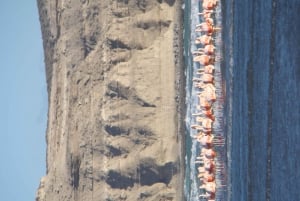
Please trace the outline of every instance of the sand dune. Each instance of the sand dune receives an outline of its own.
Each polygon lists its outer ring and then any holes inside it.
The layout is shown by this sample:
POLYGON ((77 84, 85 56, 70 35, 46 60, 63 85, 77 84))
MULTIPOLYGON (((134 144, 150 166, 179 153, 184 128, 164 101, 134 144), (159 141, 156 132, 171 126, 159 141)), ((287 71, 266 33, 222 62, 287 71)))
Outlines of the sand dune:
POLYGON ((49 99, 47 138, 47 175, 42 178, 36 201, 67 201, 71 200, 86 201, 99 200, 103 201, 140 200, 151 201, 166 200, 183 201, 183 168, 184 160, 182 156, 183 142, 182 122, 180 114, 184 98, 181 93, 184 88, 181 43, 182 30, 181 26, 181 2, 172 0, 158 1, 146 0, 142 1, 100 0, 91 1, 83 0, 76 2, 57 0, 38 0, 44 45, 49 99))

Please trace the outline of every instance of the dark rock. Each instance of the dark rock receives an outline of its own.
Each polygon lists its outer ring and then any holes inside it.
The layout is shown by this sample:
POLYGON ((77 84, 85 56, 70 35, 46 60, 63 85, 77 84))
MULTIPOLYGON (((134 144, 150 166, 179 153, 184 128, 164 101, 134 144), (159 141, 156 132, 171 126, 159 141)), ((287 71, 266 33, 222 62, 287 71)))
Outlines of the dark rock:
POLYGON ((134 180, 131 178, 124 176, 117 172, 112 170, 110 170, 108 174, 106 179, 106 183, 110 185, 112 187, 110 188, 127 189, 129 187, 133 187, 134 183, 134 180))

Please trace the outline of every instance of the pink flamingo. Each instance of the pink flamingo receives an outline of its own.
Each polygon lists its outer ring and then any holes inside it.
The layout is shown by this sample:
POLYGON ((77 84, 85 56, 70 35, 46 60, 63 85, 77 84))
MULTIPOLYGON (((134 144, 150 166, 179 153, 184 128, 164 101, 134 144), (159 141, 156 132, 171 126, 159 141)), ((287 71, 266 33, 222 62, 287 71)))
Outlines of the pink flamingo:
POLYGON ((202 7, 203 9, 208 10, 213 10, 217 5, 218 1, 216 0, 203 0, 202 7))
POLYGON ((203 16, 204 19, 209 18, 211 18, 211 16, 213 12, 212 10, 203 10, 203 12, 202 13, 198 13, 199 16, 203 16))
POLYGON ((213 121, 215 121, 215 117, 214 117, 212 109, 210 107, 208 108, 202 108, 205 109, 200 111, 202 112, 198 113, 193 113, 192 116, 199 116, 203 117, 204 116, 211 119, 213 121))
POLYGON ((212 129, 212 126, 213 120, 209 119, 210 118, 196 117, 196 121, 201 123, 203 130, 210 131, 211 133, 212 129))
POLYGON ((216 188, 219 187, 217 188, 221 187, 225 187, 227 185, 217 185, 215 181, 211 182, 207 182, 200 186, 199 188, 203 189, 207 192, 205 193, 210 193, 208 194, 212 193, 215 194, 216 192, 216 188))
POLYGON ((216 101, 216 94, 214 90, 205 90, 203 91, 199 93, 201 93, 200 96, 201 98, 201 96, 205 98, 210 101, 214 101, 212 102, 216 101))
POLYGON ((205 173, 199 173, 197 177, 200 178, 201 181, 206 182, 213 182, 215 179, 215 175, 207 172, 203 172, 205 173))
POLYGON ((212 131, 213 130, 210 130, 204 129, 202 125, 195 124, 190 126, 192 129, 197 129, 195 130, 208 134, 206 135, 210 135, 212 131))
POLYGON ((213 55, 215 52, 215 46, 211 44, 207 44, 209 45, 205 45, 204 48, 198 48, 198 50, 193 53, 197 54, 202 54, 213 55))
POLYGON ((205 194, 200 194, 199 197, 208 199, 208 201, 215 201, 215 193, 209 192, 211 193, 206 192, 205 194))
MULTIPOLYGON (((214 85, 212 84, 214 83, 208 82, 204 83, 197 83, 197 87, 200 89, 202 89, 202 91, 196 93, 200 95, 207 93, 212 94, 210 93, 215 93, 216 89, 214 85)), ((207 80, 208 79, 213 79, 213 76, 209 77, 211 76, 208 76, 207 80)), ((204 75, 211 75, 209 74, 202 74, 204 75)))
POLYGON ((211 35, 216 32, 220 30, 220 28, 214 27, 213 24, 209 23, 211 22, 206 21, 206 22, 201 23, 196 26, 196 30, 194 31, 199 32, 206 32, 207 35, 211 35))
POLYGON ((206 189, 204 190, 208 193, 214 193, 215 195, 216 191, 216 185, 215 181, 213 182, 208 182, 200 186, 199 188, 204 189, 206 189))
POLYGON ((204 66, 204 68, 197 70, 199 71, 195 74, 200 74, 204 73, 209 74, 213 74, 215 69, 213 65, 209 64, 211 65, 208 65, 204 66))
POLYGON ((195 113, 191 115, 195 116, 199 116, 203 117, 204 116, 211 119, 213 121, 215 121, 215 115, 214 117, 213 112, 211 108, 203 110, 202 111, 201 113, 195 113))
POLYGON ((195 44, 199 44, 206 45, 211 44, 213 40, 211 36, 205 35, 203 35, 201 36, 197 38, 196 37, 195 44))
POLYGON ((201 145, 205 147, 210 148, 214 146, 223 146, 225 142, 224 143, 224 139, 220 138, 216 138, 210 135, 204 135, 201 133, 200 135, 196 135, 194 138, 198 139, 197 140, 200 144, 201 145))
POLYGON ((209 148, 202 148, 201 151, 201 153, 199 157, 197 157, 197 159, 201 159, 200 160, 205 158, 210 159, 214 159, 216 157, 216 153, 213 149, 209 148))
POLYGON ((204 66, 207 65, 213 64, 214 60, 215 61, 214 57, 207 55, 197 55, 199 56, 195 56, 193 59, 194 62, 198 62, 202 65, 204 66))
POLYGON ((200 106, 199 104, 197 107, 198 110, 203 110, 201 109, 207 110, 211 109, 212 105, 212 102, 207 100, 207 99, 200 95, 198 95, 199 99, 200 106))
POLYGON ((203 100, 204 101, 206 101, 206 102, 203 102, 206 104, 207 101, 207 103, 210 107, 214 101, 215 103, 216 99, 215 95, 214 93, 210 94, 211 93, 204 93, 204 92, 198 95, 198 96, 200 104, 198 107, 197 105, 197 109, 201 110, 201 104, 202 105, 201 101, 203 100))
POLYGON ((214 79, 214 76, 211 74, 202 73, 201 76, 201 78, 193 78, 193 81, 196 82, 211 83, 213 83, 214 79))

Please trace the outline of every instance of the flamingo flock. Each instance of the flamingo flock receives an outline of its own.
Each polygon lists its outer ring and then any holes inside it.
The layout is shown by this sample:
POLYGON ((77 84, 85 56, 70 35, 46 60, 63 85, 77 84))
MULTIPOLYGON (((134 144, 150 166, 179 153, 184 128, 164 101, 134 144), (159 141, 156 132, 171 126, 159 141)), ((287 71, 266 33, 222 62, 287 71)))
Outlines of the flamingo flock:
POLYGON ((196 76, 193 80, 194 85, 198 91, 197 96, 198 98, 197 113, 192 114, 195 118, 196 123, 190 127, 198 132, 194 137, 200 145, 201 149, 200 154, 196 159, 196 164, 199 164, 198 171, 198 177, 201 184, 199 188, 203 190, 199 197, 209 201, 216 201, 216 193, 217 189, 224 186, 217 183, 216 178, 217 173, 221 171, 223 167, 216 162, 217 153, 216 152, 215 147, 224 145, 224 139, 220 136, 216 136, 213 132, 213 124, 215 120, 212 107, 217 98, 216 95, 216 89, 214 83, 214 74, 215 69, 214 65, 217 58, 215 54, 214 34, 221 29, 215 26, 214 21, 214 16, 215 10, 218 5, 218 0, 199 0, 202 4, 202 12, 198 14, 201 20, 201 23, 197 25, 195 31, 200 34, 195 41, 198 49, 192 53, 194 56, 192 61, 200 63, 200 68, 197 69, 196 76))

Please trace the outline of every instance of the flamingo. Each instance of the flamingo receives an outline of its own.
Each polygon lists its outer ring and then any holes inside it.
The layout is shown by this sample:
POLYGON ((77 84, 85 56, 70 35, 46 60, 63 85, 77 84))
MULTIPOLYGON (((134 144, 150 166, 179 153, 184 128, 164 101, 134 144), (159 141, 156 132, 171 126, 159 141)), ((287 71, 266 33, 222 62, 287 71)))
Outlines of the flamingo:
POLYGON ((202 7, 203 9, 208 10, 213 10, 217 5, 218 1, 216 0, 203 0, 202 7))
POLYGON ((193 60, 194 62, 198 62, 202 65, 204 66, 206 65, 213 64, 214 60, 214 57, 207 55, 197 55, 199 56, 195 56, 193 60))
POLYGON ((199 44, 206 45, 211 44, 213 40, 211 36, 205 35, 203 35, 201 36, 197 38, 196 37, 195 44, 199 44))
POLYGON ((212 103, 214 102, 214 99, 208 99, 211 97, 204 96, 204 94, 200 92, 199 91, 199 95, 197 95, 199 99, 199 105, 197 105, 197 109, 199 110, 206 109, 204 110, 208 110, 212 107, 212 103))
POLYGON ((210 24, 213 25, 214 23, 213 19, 210 17, 204 17, 205 22, 210 24))
POLYGON ((197 168, 199 173, 199 174, 203 174, 208 173, 206 174, 211 174, 215 175, 215 174, 214 170, 210 170, 205 168, 206 167, 201 166, 197 168))
POLYGON ((224 167, 222 165, 218 165, 212 160, 207 160, 203 162, 203 166, 205 169, 206 170, 210 172, 217 172, 215 171, 220 172, 224 167))
POLYGON ((210 193, 214 194, 216 193, 216 189, 221 187, 225 187, 227 185, 217 185, 215 181, 211 182, 207 182, 200 186, 199 188, 203 189, 207 192, 206 193, 210 194, 210 193))
POLYGON ((216 99, 217 98, 212 95, 200 93, 201 94, 197 95, 199 99, 200 105, 197 105, 197 109, 200 110, 201 110, 201 107, 208 108, 209 108, 213 105, 212 104, 216 99))
POLYGON ((196 121, 201 123, 202 126, 204 130, 212 130, 212 126, 213 120, 209 119, 210 118, 196 117, 196 121))
POLYGON ((201 111, 203 112, 199 113, 195 113, 191 115, 194 116, 203 116, 204 114, 204 116, 209 118, 213 121, 215 121, 215 116, 214 118, 213 112, 211 108, 209 108, 207 109, 201 111))
POLYGON ((203 172, 205 173, 200 173, 197 175, 198 179, 199 177, 201 181, 206 182, 211 182, 215 181, 215 175, 213 174, 209 174, 211 173, 203 172))
MULTIPOLYGON (((198 92, 196 93, 200 95, 203 94, 203 92, 208 93, 215 93, 216 89, 214 85, 211 83, 197 83, 198 88, 202 89, 202 91, 200 92, 198 92)), ((212 77, 211 77, 207 76, 212 79, 214 78, 212 77)), ((205 75, 209 75, 211 74, 207 74, 205 75)))
POLYGON ((216 201, 215 196, 216 198, 216 192, 210 191, 209 192, 207 191, 206 190, 205 194, 200 194, 199 196, 200 198, 204 198, 208 200, 206 201, 216 201))
POLYGON ((204 109, 207 110, 211 109, 212 105, 212 102, 209 101, 205 98, 200 96, 197 97, 199 97, 199 101, 200 105, 197 105, 197 109, 200 110, 204 109))
POLYGON ((203 10, 203 12, 202 13, 198 13, 199 16, 203 16, 204 19, 209 18, 211 18, 212 13, 215 13, 211 10, 203 10))
MULTIPOLYGON (((204 102, 204 106, 202 107, 199 105, 197 105, 201 107, 199 109, 200 111, 196 113, 192 113, 192 116, 198 116, 204 118, 208 117, 209 116, 213 115, 213 111, 211 107, 212 106, 207 104, 209 104, 208 102, 204 102)), ((212 121, 214 121, 213 119, 212 121)))
POLYGON ((209 148, 213 147, 213 145, 216 146, 223 146, 224 144, 224 139, 218 138, 219 139, 215 139, 215 137, 208 135, 203 135, 201 132, 201 135, 198 135, 193 138, 196 138, 199 143, 203 146, 209 148))
POLYGON ((200 95, 197 95, 204 98, 205 98, 205 99, 213 102, 216 101, 216 94, 214 90, 207 90, 209 89, 202 91, 200 95))
POLYGON ((211 130, 207 130, 203 129, 204 128, 200 125, 195 124, 190 126, 192 129, 197 129, 195 130, 208 134, 206 135, 210 135, 212 131, 211 130))
POLYGON ((214 55, 215 51, 215 46, 211 44, 207 44, 209 45, 205 45, 204 48, 198 48, 198 50, 193 52, 196 54, 201 54, 214 55))
POLYGON ((201 153, 199 157, 197 157, 197 159, 201 159, 205 158, 210 159, 214 159, 216 157, 216 153, 213 149, 207 148, 202 148, 201 151, 201 153))
POLYGON ((196 82, 211 83, 213 83, 214 79, 214 76, 211 74, 209 74, 203 73, 201 77, 202 78, 193 78, 193 81, 196 82))
POLYGON ((215 69, 213 65, 210 64, 210 65, 203 66, 205 67, 203 69, 199 69, 197 73, 195 74, 203 74, 204 73, 209 74, 213 74, 215 69))
POLYGON ((213 24, 209 23, 211 22, 206 21, 206 22, 201 23, 196 26, 196 30, 194 31, 199 32, 206 32, 207 35, 211 35, 217 31, 221 30, 219 29, 221 28, 214 27, 213 24))
POLYGON ((208 182, 200 186, 199 188, 204 189, 206 189, 204 190, 208 193, 214 193, 215 195, 216 191, 216 185, 215 181, 211 182, 208 182))

